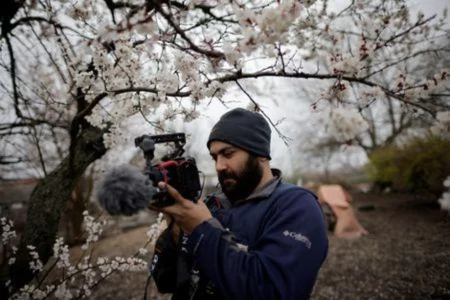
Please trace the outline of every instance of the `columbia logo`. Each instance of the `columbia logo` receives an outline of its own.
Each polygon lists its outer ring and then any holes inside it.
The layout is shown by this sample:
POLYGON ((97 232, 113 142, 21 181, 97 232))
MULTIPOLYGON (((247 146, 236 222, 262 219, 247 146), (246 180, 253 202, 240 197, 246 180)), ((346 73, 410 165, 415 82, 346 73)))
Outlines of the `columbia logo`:
POLYGON ((290 237, 305 244, 308 249, 310 249, 312 245, 312 244, 308 237, 305 236, 300 233, 292 232, 285 230, 283 233, 284 236, 290 237))

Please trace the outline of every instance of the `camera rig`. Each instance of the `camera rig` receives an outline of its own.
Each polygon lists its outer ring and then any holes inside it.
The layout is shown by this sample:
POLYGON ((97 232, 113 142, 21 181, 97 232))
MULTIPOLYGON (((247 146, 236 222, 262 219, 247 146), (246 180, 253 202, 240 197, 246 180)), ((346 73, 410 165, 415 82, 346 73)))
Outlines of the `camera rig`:
MULTIPOLYGON (((194 157, 183 157, 186 138, 184 133, 174 133, 172 134, 150 135, 145 135, 135 138, 135 147, 139 147, 143 152, 146 163, 145 173, 156 187, 159 181, 165 182, 172 186, 185 198, 195 202, 201 197, 202 188, 200 182, 198 169, 194 157), (152 165, 152 161, 154 158, 155 144, 160 143, 174 143, 174 150, 163 156, 160 163, 152 165)), ((162 190, 149 201, 151 205, 157 207, 163 207, 173 205, 176 201, 164 190, 162 190)))

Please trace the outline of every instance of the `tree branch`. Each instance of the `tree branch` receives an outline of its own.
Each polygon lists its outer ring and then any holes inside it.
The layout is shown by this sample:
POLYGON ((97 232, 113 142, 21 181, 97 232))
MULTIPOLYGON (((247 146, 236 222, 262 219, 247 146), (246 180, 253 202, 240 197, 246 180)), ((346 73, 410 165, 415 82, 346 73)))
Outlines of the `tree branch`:
POLYGON ((436 17, 436 15, 434 15, 430 17, 421 21, 417 21, 414 25, 407 29, 393 36, 386 40, 382 44, 378 45, 377 46, 374 50, 375 51, 381 48, 386 46, 391 42, 400 37, 406 34, 407 34, 417 27, 418 27, 427 23, 436 17))
POLYGON ((171 16, 164 11, 159 1, 157 0, 149 0, 147 1, 151 1, 154 5, 155 10, 161 14, 166 20, 175 30, 189 45, 192 50, 198 53, 214 58, 224 58, 224 54, 220 52, 216 51, 209 50, 203 49, 198 46, 186 35, 185 31, 178 26, 171 17, 171 16))
POLYGON ((16 79, 16 67, 14 54, 11 42, 9 38, 8 34, 6 34, 5 37, 10 58, 10 63, 11 77, 13 89, 14 108, 17 116, 18 117, 22 119, 23 115, 19 107, 19 96, 17 84, 16 79))
MULTIPOLYGON (((283 77, 288 78, 311 79, 337 79, 360 84, 372 87, 379 87, 387 95, 394 98, 403 103, 420 108, 434 116, 436 112, 421 104, 422 103, 412 102, 406 99, 401 95, 396 94, 392 91, 380 85, 362 78, 343 76, 339 74, 327 74, 295 72, 290 72, 268 71, 249 73, 243 73, 238 71, 232 74, 216 78, 209 81, 209 82, 216 81, 223 83, 228 82, 235 82, 240 79, 256 79, 262 77, 283 77)), ((160 90, 144 87, 131 87, 122 89, 112 90, 109 92, 116 95, 128 92, 141 92, 158 93, 160 90)), ((176 97, 188 97, 191 95, 191 91, 187 91, 183 92, 179 91, 172 93, 167 93, 167 96, 176 97)))
POLYGON ((18 26, 26 24, 31 26, 30 22, 44 22, 52 25, 56 28, 63 30, 64 29, 69 30, 86 39, 90 40, 94 39, 84 35, 76 30, 70 27, 62 25, 53 20, 49 20, 45 18, 37 16, 28 16, 30 17, 26 17, 19 19, 11 25, 11 30, 18 26))
POLYGON ((242 86, 237 80, 235 82, 237 85, 241 90, 249 99, 255 106, 257 110, 261 112, 266 118, 270 123, 272 126, 276 131, 287 147, 288 145, 289 147, 289 141, 290 143, 291 139, 281 133, 277 127, 276 124, 274 124, 269 116, 262 110, 260 106, 251 96, 242 86))
POLYGON ((30 120, 26 122, 10 123, 4 123, 0 124, 0 131, 3 130, 20 127, 30 127, 40 125, 49 125, 49 126, 63 129, 68 130, 69 128, 67 124, 61 123, 53 123, 46 120, 37 120, 39 119, 31 120, 30 118, 30 120))
POLYGON ((431 52, 450 52, 450 49, 446 48, 442 47, 444 48, 436 49, 429 49, 416 52, 408 56, 406 56, 389 64, 386 65, 379 69, 374 71, 363 77, 365 79, 370 77, 378 73, 380 73, 389 68, 397 65, 402 62, 406 61, 417 56, 427 54, 431 52))
POLYGON ((21 158, 20 158, 9 156, 0 156, 0 165, 8 165, 15 164, 25 161, 21 158))

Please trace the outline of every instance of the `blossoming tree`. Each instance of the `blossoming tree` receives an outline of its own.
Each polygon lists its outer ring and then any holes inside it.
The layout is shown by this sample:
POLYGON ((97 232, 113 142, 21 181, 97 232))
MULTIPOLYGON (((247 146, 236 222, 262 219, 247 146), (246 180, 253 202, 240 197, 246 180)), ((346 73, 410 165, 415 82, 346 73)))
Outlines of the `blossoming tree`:
MULTIPOLYGON (((308 132, 301 132, 300 136, 311 141, 308 146, 313 155, 321 156, 320 150, 331 149, 330 155, 340 153, 343 145, 350 144, 365 152, 369 156, 373 151, 400 141, 405 141, 410 137, 429 132, 436 120, 445 120, 446 111, 450 111, 450 82, 436 78, 436 83, 433 92, 423 95, 423 104, 430 110, 436 113, 436 118, 431 114, 426 113, 417 107, 405 105, 388 95, 375 93, 368 95, 366 87, 359 85, 350 84, 349 89, 342 100, 346 104, 339 109, 333 109, 323 110, 317 107, 320 103, 313 95, 312 91, 306 87, 301 87, 301 93, 307 95, 314 109, 319 112, 317 120, 321 124, 325 125, 326 129, 321 132, 317 132, 317 125, 308 132), (362 132, 355 137, 346 127, 357 129, 362 132)), ((412 59, 405 64, 399 63, 391 67, 390 72, 377 75, 380 82, 398 82, 398 79, 406 75, 418 82, 424 78, 433 78, 437 69, 441 70, 450 65, 449 56, 444 54, 450 52, 450 42, 448 36, 442 36, 436 40, 432 40, 433 44, 424 51, 421 45, 410 46, 413 51, 420 59, 412 59)), ((348 41, 355 43, 354 39, 348 41)))
MULTIPOLYGON (((1 157, 2 167, 23 161, 28 155, 19 151, 32 143, 40 163, 37 169, 42 178, 30 198, 26 226, 14 264, 2 267, 1 283, 11 280, 12 291, 18 290, 34 277, 28 263, 33 260, 27 245, 33 245, 36 253, 44 263, 51 257, 61 211, 77 180, 91 163, 99 158, 121 138, 121 125, 130 116, 139 115, 157 131, 164 130, 166 120, 179 115, 187 122, 199 116, 198 105, 205 101, 223 101, 228 87, 239 87, 257 109, 259 104, 241 83, 268 77, 285 77, 299 80, 314 79, 322 80, 325 91, 317 100, 341 112, 346 106, 345 96, 351 85, 365 89, 357 99, 369 106, 382 97, 389 97, 402 105, 420 110, 434 117, 437 111, 427 105, 428 94, 448 79, 447 71, 437 68, 431 77, 416 78, 407 72, 399 73, 394 83, 379 80, 396 67, 422 55, 412 50, 411 45, 421 45, 423 53, 444 51, 433 46, 430 40, 444 33, 444 16, 412 16, 405 0, 356 0, 338 10, 329 8, 333 1, 296 0, 173 0, 79 0, 75 1, 23 0, 6 0, 0 15, 2 25, 1 42, 2 92, 0 137, 6 146, 1 157), (311 70, 304 65, 322 59, 328 60, 328 67, 311 70), (48 159, 58 150, 65 156, 49 164, 48 159), (348 38, 358 39, 358 47, 348 47, 348 38), (54 139, 53 147, 41 147, 54 139)), ((353 121, 341 118, 346 115, 337 113, 340 121, 333 124, 337 134, 353 140, 365 127, 364 122, 357 118, 353 121)))

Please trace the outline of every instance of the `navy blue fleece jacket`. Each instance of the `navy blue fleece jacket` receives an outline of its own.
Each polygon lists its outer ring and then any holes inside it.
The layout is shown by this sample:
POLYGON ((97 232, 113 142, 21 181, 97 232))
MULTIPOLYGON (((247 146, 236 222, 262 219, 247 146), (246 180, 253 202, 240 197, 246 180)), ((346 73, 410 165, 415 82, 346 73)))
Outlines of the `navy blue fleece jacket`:
MULTIPOLYGON (((195 299, 305 299, 309 298, 319 270, 326 257, 328 248, 327 232, 323 214, 314 194, 297 186, 281 183, 279 179, 275 179, 259 193, 253 195, 240 204, 227 209, 219 209, 213 212, 214 217, 198 226, 182 243, 181 254, 191 259, 192 269, 189 288, 183 292, 191 295, 181 295, 174 290, 176 299, 190 298, 195 299), (198 280, 193 279, 196 275, 198 280)), ((161 284, 156 280, 157 285, 161 284)))

